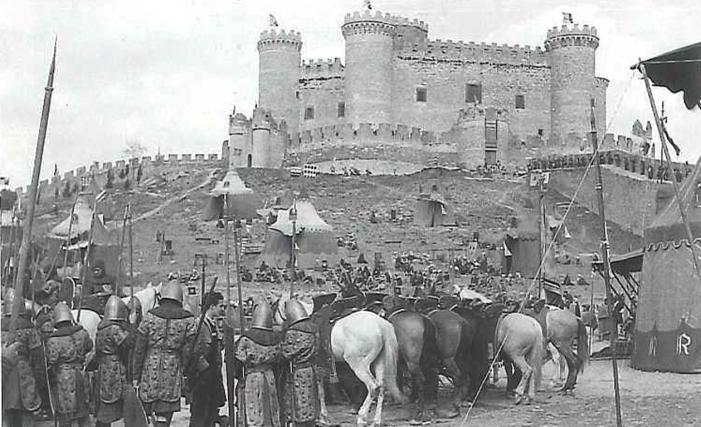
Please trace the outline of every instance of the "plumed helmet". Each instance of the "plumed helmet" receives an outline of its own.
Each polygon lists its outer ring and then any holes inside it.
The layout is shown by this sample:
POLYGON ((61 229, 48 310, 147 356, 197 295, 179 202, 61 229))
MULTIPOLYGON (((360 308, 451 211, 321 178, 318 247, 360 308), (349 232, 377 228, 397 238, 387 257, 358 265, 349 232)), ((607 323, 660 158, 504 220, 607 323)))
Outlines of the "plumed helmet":
POLYGON ((310 318, 306 310, 302 304, 297 300, 288 300, 285 305, 285 312, 288 322, 292 324, 308 318, 310 318))
POLYGON ((59 324, 59 323, 68 321, 72 323, 75 322, 70 309, 65 302, 61 301, 54 307, 53 317, 54 319, 54 324, 59 324))
POLYGON ((272 330, 272 310, 269 304, 265 300, 261 300, 256 306, 253 312, 251 324, 251 328, 254 328, 266 330, 272 330))
POLYGON ((167 299, 178 302, 178 303, 182 304, 183 300, 183 291, 181 286, 178 283, 172 282, 163 286, 161 293, 161 299, 167 299))
POLYGON ((128 308, 126 304, 117 296, 113 295, 108 300, 105 306, 104 313, 104 318, 108 320, 117 321, 122 321, 127 319, 128 313, 128 308))

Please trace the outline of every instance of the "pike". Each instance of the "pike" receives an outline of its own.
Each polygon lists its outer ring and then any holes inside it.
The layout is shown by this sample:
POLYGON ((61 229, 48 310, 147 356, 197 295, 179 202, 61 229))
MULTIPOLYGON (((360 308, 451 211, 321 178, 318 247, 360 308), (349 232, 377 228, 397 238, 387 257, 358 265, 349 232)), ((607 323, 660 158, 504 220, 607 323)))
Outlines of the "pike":
POLYGON ((29 190, 28 199, 27 216, 25 222, 20 251, 18 271, 15 280, 15 293, 16 297, 13 304, 10 331, 9 330, 11 340, 14 340, 20 313, 21 307, 24 303, 24 277, 26 273, 31 243, 32 230, 37 201, 37 193, 42 162, 47 131, 50 111, 56 62, 57 39, 56 37, 54 45, 53 55, 45 91, 42 111, 33 167, 32 179, 29 190))

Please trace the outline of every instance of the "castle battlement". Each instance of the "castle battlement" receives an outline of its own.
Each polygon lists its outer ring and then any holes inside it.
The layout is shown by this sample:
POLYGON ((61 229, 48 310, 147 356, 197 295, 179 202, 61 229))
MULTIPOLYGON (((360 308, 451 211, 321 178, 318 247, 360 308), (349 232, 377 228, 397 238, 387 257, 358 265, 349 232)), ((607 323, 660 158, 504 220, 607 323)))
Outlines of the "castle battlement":
POLYGON ((492 44, 437 39, 427 41, 426 45, 420 44, 415 44, 405 47, 398 52, 399 57, 403 57, 438 60, 450 60, 466 62, 480 62, 499 63, 519 65, 525 64, 530 65, 548 65, 546 51, 539 46, 533 48, 529 45, 524 46, 492 43, 492 44))
POLYGON ((572 25, 563 24, 561 27, 554 26, 547 31, 547 39, 558 37, 575 36, 589 36, 598 38, 597 31, 596 27, 590 26, 586 24, 580 27, 581 26, 576 23, 572 25))
POLYGON ((365 10, 361 12, 357 11, 345 15, 344 22, 344 26, 351 23, 366 22, 376 22, 394 26, 399 25, 416 27, 428 33, 428 25, 423 21, 416 19, 410 20, 407 18, 378 11, 373 12, 370 10, 365 10))
POLYGON ((576 45, 588 46, 594 48, 598 48, 599 40, 596 27, 585 25, 581 27, 577 24, 569 25, 564 24, 560 27, 553 27, 547 31, 547 38, 545 42, 545 46, 548 51, 553 48, 576 45))
POLYGON ((302 78, 327 77, 339 77, 343 76, 345 67, 341 62, 340 58, 337 57, 332 59, 310 59, 302 61, 302 78))
POLYGON ((287 31, 283 29, 279 30, 271 28, 260 33, 260 37, 258 43, 258 48, 259 50, 268 46, 283 45, 288 45, 296 48, 301 51, 302 41, 301 33, 294 30, 287 31))

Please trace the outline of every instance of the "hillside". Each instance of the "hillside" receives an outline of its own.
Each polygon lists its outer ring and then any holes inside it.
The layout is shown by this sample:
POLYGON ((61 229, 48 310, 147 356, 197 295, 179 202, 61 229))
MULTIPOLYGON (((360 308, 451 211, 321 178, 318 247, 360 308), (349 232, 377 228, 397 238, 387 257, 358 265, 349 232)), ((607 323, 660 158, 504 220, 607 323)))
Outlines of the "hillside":
MULTIPOLYGON (((392 267, 394 252, 428 253, 434 258, 466 251, 474 232, 479 232, 481 240, 493 243, 493 248, 500 248, 504 233, 514 216, 522 215, 537 204, 537 196, 526 185, 523 179, 473 179, 462 172, 432 169, 408 176, 335 176, 321 175, 316 178, 291 178, 285 170, 239 169, 240 177, 270 205, 276 196, 289 197, 291 191, 307 193, 321 215, 333 228, 338 238, 353 232, 359 245, 359 251, 340 250, 341 256, 353 262, 361 252, 371 263, 377 252, 392 267), (439 182, 448 204, 460 226, 430 228, 414 225, 410 220, 420 187, 424 189, 432 182, 439 182), (389 221, 391 210, 396 210, 397 221, 389 221), (370 223, 370 216, 374 210, 378 223, 370 223)), ((201 221, 201 215, 208 199, 207 194, 214 185, 213 176, 221 176, 223 172, 215 167, 170 170, 165 166, 153 173, 167 178, 162 185, 146 188, 148 177, 132 190, 111 189, 97 209, 106 217, 109 228, 121 227, 121 217, 127 200, 132 204, 134 215, 133 237, 136 283, 164 281, 169 272, 193 270, 196 253, 208 254, 208 274, 218 274, 222 285, 225 280, 223 264, 224 240, 223 230, 214 223, 201 221), (155 238, 159 231, 172 241, 174 254, 159 261, 160 245, 155 238)), ((573 258, 581 254, 583 265, 548 263, 548 277, 568 273, 572 276, 578 273, 590 275, 587 255, 598 247, 599 233, 598 217, 583 208, 575 206, 565 222, 571 238, 558 245, 558 252, 567 251, 573 258)), ((50 212, 37 218, 36 234, 41 236, 70 213, 72 197, 42 201, 39 212, 50 212)), ((611 224, 610 231, 613 253, 627 252, 635 241, 635 237, 611 224)), ((265 236, 265 224, 259 219, 250 226, 250 241, 261 245, 265 236)), ((546 196, 548 212, 557 216, 555 206, 568 200, 551 190, 546 196)), ((257 255, 244 255, 243 261, 250 269, 256 265, 257 255)), ((499 252, 493 249, 488 255, 499 266, 499 252)))

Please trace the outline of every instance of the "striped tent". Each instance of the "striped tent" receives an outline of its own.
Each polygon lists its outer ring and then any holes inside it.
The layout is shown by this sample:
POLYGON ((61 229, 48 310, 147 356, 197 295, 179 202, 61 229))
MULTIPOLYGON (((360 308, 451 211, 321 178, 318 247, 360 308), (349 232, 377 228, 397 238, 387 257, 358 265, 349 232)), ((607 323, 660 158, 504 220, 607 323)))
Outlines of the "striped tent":
POLYGON ((217 182, 214 188, 211 192, 202 217, 207 221, 219 219, 225 216, 234 217, 240 219, 250 219, 259 217, 256 210, 261 204, 257 195, 249 188, 244 183, 235 170, 230 169, 221 181, 217 182), (228 203, 228 211, 225 210, 228 203))
MULTIPOLYGON (((303 199, 296 202, 297 216, 295 227, 295 239, 297 267, 303 269, 314 268, 316 260, 322 261, 326 260, 330 266, 339 261, 337 243, 333 233, 333 228, 321 218, 313 204, 307 199, 303 199)), ((289 217, 290 208, 278 211, 277 220, 268 229, 264 248, 258 262, 264 262, 271 266, 281 268, 288 267, 291 255, 291 250, 293 230, 293 224, 289 217)))

